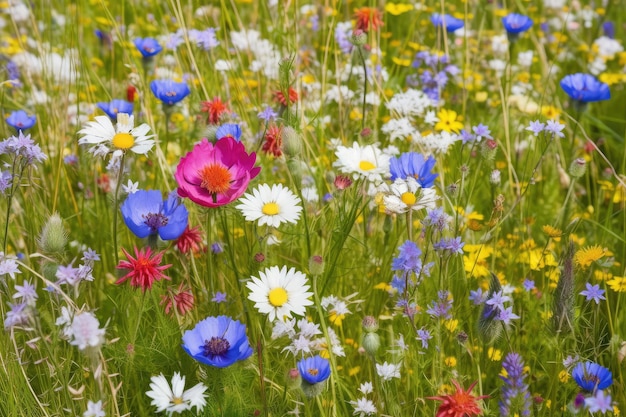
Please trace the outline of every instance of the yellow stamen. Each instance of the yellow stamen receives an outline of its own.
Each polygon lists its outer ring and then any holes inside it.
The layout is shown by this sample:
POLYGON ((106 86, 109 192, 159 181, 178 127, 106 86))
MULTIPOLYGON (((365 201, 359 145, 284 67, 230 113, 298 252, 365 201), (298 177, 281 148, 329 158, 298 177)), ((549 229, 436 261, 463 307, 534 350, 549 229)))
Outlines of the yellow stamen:
POLYGON ((406 192, 401 195, 401 199, 406 205, 411 206, 415 204, 416 203, 417 197, 412 193, 410 192, 406 192))
POLYGON ((266 215, 272 215, 272 216, 277 214, 280 212, 280 208, 277 203, 271 202, 263 205, 262 209, 262 213, 266 215))
POLYGON ((112 143, 116 148, 126 150, 132 148, 135 142, 134 137, 129 133, 118 133, 112 138, 112 143))
POLYGON ((362 160, 364 161, 360 161, 359 166, 360 169, 364 171, 368 171, 376 168, 376 166, 372 163, 368 161, 362 160))
POLYGON ((278 287, 270 290, 268 297, 270 304, 275 307, 279 307, 285 304, 288 299, 288 295, 285 289, 281 287, 278 287))

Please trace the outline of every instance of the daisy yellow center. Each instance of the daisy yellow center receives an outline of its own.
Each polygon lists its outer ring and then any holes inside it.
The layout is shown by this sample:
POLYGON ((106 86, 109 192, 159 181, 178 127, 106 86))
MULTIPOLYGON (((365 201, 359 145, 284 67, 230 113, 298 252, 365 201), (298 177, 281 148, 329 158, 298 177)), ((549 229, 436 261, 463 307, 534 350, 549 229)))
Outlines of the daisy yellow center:
POLYGON ((173 397, 172 400, 171 400, 174 405, 179 405, 183 403, 183 399, 180 397, 173 397))
POLYGON ((134 137, 129 133, 118 133, 113 137, 112 142, 116 148, 125 150, 130 148, 134 145, 135 141, 134 137))
POLYGON ((232 175, 228 169, 224 165, 218 164, 212 164, 204 166, 198 173, 201 180, 201 187, 214 194, 224 193, 230 189, 230 183, 232 179, 232 175))
POLYGON ((415 204, 417 199, 414 193, 406 192, 402 194, 401 197, 402 202, 409 206, 413 205, 415 204))
POLYGON ((263 204, 262 211, 263 214, 271 216, 276 215, 280 212, 280 208, 278 204, 274 202, 263 204))
POLYGON ((281 287, 278 287, 270 290, 268 297, 270 304, 275 307, 280 307, 286 303, 288 299, 288 295, 285 289, 281 287))
POLYGON ((368 171, 373 169, 377 167, 372 163, 368 161, 362 160, 359 164, 359 168, 364 171, 368 171))

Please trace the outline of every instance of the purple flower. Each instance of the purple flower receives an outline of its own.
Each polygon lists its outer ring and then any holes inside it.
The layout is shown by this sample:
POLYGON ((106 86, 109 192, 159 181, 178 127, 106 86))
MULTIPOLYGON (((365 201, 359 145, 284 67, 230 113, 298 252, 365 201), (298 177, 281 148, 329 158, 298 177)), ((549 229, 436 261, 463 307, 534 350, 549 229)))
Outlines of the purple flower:
POLYGON ((433 301, 429 307, 426 312, 432 317, 435 318, 451 319, 452 317, 451 312, 453 300, 449 296, 449 292, 444 290, 440 290, 438 294, 439 301, 433 301))
POLYGON ((546 127, 545 123, 538 121, 540 120, 534 120, 536 121, 531 121, 529 125, 525 130, 530 131, 536 136, 543 131, 544 131, 545 125, 546 127))
POLYGON ((208 51, 218 46, 219 42, 217 39, 215 34, 216 30, 215 28, 208 28, 203 31, 195 31, 194 35, 197 46, 201 47, 203 50, 208 51))
POLYGON ((422 253, 415 243, 408 240, 398 248, 400 252, 398 257, 392 260, 392 271, 398 271, 413 272, 421 270, 422 262, 420 257, 422 253))
POLYGON ((221 368, 230 366, 237 361, 246 359, 252 355, 253 351, 249 344, 246 334, 246 329, 245 325, 226 316, 219 316, 217 317, 209 317, 201 321, 191 330, 187 330, 182 337, 183 345, 183 349, 194 359, 204 364, 221 368))
POLYGON ((524 363, 520 355, 515 352, 511 352, 505 358, 502 364, 507 373, 507 377, 499 376, 506 383, 502 388, 502 399, 499 403, 500 412, 500 416, 505 417, 513 416, 517 415, 525 417, 530 416, 532 401, 528 387, 524 380, 525 379, 524 370, 524 363))
POLYGON ((427 349, 429 345, 428 341, 432 338, 432 337, 431 333, 427 330, 423 328, 417 330, 417 340, 421 341, 422 345, 422 348, 427 349))
POLYGON ((606 299, 604 295, 605 291, 602 289, 600 289, 598 284, 593 285, 589 283, 586 283, 586 289, 579 293, 586 297, 586 301, 595 301, 598 305, 600 302, 600 300, 604 300, 606 299))
POLYGON ((405 152, 397 158, 390 158, 390 164, 391 180, 393 181, 398 178, 405 179, 409 177, 415 178, 421 188, 429 188, 433 186, 434 181, 439 175, 430 172, 436 163, 436 160, 430 155, 427 159, 421 153, 413 152, 405 152))
POLYGON ((610 99, 610 90, 608 85, 597 80, 593 75, 582 73, 577 73, 575 74, 565 76, 560 82, 562 88, 573 100, 584 103, 601 101, 610 99))
POLYGON ((181 204, 176 193, 171 193, 164 202, 161 192, 157 190, 139 190, 136 192, 128 195, 121 207, 121 211, 126 225, 134 234, 140 238, 144 238, 157 235, 164 240, 173 240, 178 238, 184 232, 188 222, 188 212, 185 206, 181 204))
POLYGON ((24 110, 18 110, 13 112, 5 119, 8 125, 12 127, 17 131, 24 130, 31 128, 35 124, 36 120, 36 115, 29 116, 24 110))
POLYGON ((463 27, 464 25, 464 21, 460 19, 454 18, 452 15, 435 13, 429 18, 435 27, 440 27, 445 28, 447 32, 453 32, 463 27))
POLYGON ((228 123, 223 125, 219 126, 215 132, 216 136, 217 141, 226 137, 230 137, 234 139, 239 142, 242 134, 241 127, 237 124, 228 123))
POLYGON ((491 133, 489 128, 481 123, 481 124, 477 125, 472 128, 477 141, 480 142, 483 137, 488 139, 492 139, 491 133))
POLYGON ((495 293, 494 292, 493 296, 486 300, 485 304, 492 306, 497 309, 502 310, 504 309, 504 303, 511 300, 512 299, 508 296, 503 294, 503 291, 499 291, 495 293))
POLYGON ((476 139, 474 135, 470 132, 465 129, 460 130, 460 134, 462 141, 463 144, 470 142, 476 139))
POLYGON ((561 138, 565 136, 562 132, 562 131, 565 127, 566 126, 562 124, 555 120, 549 120, 544 130, 547 132, 552 133, 552 135, 561 138))
POLYGON ((147 38, 135 38, 133 42, 136 47, 142 55, 143 58, 148 58, 152 57, 156 55, 163 50, 161 46, 156 39, 149 37, 147 38))
POLYGON ((504 324, 509 325, 511 320, 518 319, 519 319, 519 316, 513 313, 512 310, 512 306, 510 306, 503 309, 500 309, 497 319, 503 322, 504 324))
POLYGON ((219 304, 220 303, 226 302, 227 296, 227 295, 228 294, 217 291, 211 301, 212 301, 219 304))
POLYGON ((278 117, 278 113, 274 111, 272 107, 268 106, 266 106, 264 110, 258 113, 258 118, 266 122, 266 123, 278 117))
POLYGON ((488 294, 483 292, 482 288, 479 288, 475 291, 470 291, 470 293, 469 300, 473 302, 474 305, 481 305, 485 303, 488 294))
POLYGON ((589 412, 593 413, 600 412, 603 414, 614 411, 613 410, 611 394, 606 394, 604 390, 597 390, 594 395, 589 397, 585 398, 584 403, 587 408, 589 412))
POLYGON ((533 20, 527 16, 515 13, 512 13, 502 18, 502 22, 508 34, 518 34, 526 31, 531 28, 533 24, 533 20))
POLYGON ((529 292, 533 290, 535 287, 535 283, 533 280, 525 279, 523 283, 523 287, 525 291, 529 292))
POLYGON ((433 248, 438 251, 447 251, 451 254, 462 254, 463 250, 464 242, 461 241, 461 237, 457 237, 455 238, 442 238, 440 241, 433 244, 433 248))

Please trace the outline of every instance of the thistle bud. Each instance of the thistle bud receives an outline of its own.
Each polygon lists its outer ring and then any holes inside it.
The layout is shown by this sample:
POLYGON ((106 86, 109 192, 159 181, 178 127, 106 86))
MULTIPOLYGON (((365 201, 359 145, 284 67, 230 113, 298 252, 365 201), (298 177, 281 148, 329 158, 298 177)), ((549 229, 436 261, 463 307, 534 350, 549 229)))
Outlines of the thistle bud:
POLYGON ((310 258, 309 263, 309 271, 312 275, 317 276, 322 275, 324 271, 324 265, 325 267, 324 261, 322 256, 318 255, 315 255, 310 258))
POLYGON ((363 30, 357 29, 352 32, 351 41, 353 45, 358 46, 362 46, 366 44, 367 42, 367 32, 366 34, 363 30))
POLYGON ((39 246, 42 252, 50 254, 61 254, 64 250, 67 243, 67 235, 61 218, 58 213, 54 213, 49 218, 45 224, 38 240, 39 246))
POLYGON ((302 140, 300 136, 295 129, 289 126, 284 126, 282 129, 282 136, 283 144, 282 151, 288 156, 292 157, 296 157, 300 155, 302 151, 302 140))
POLYGON ((203 136, 205 138, 211 143, 215 143, 217 139, 216 133, 219 126, 217 125, 210 124, 205 128, 203 136))
POLYGON ((334 182, 335 187, 339 190, 343 190, 351 186, 352 185, 352 181, 349 177, 341 175, 339 175, 335 177, 334 182))
POLYGON ((380 346, 380 336, 376 333, 365 333, 363 336, 361 345, 369 355, 374 356, 379 348, 380 346))
POLYGON ((327 383, 323 382, 312 384, 307 382, 303 379, 301 383, 301 388, 307 398, 313 398, 320 394, 324 391, 326 384, 327 383))
POLYGON ((378 331, 379 327, 379 326, 378 322, 376 318, 372 316, 365 316, 362 321, 362 326, 364 331, 368 333, 374 333, 378 331))
POLYGON ((568 171, 571 176, 575 178, 580 178, 585 174, 586 170, 586 161, 582 158, 576 158, 571 164, 568 171))
POLYGON ((450 183, 446 188, 446 192, 450 198, 455 198, 458 196, 459 188, 458 184, 454 183, 450 183))
POLYGON ((481 154, 485 160, 490 161, 491 161, 495 158, 497 151, 497 149, 498 145, 496 141, 492 139, 487 139, 482 143, 481 148, 481 154))
POLYGON ((254 255, 254 259, 257 263, 261 263, 265 260, 265 256, 264 254, 259 252, 254 255))

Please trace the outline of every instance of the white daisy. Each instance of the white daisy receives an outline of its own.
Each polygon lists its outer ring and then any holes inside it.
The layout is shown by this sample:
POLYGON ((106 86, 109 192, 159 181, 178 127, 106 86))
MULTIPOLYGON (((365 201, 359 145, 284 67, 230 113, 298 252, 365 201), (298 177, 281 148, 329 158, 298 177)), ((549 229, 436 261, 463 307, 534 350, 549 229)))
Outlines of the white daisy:
POLYGON ((352 174, 353 179, 364 178, 374 182, 379 182, 389 175, 389 164, 390 156, 385 154, 378 148, 372 145, 367 145, 362 147, 355 141, 352 147, 338 146, 335 153, 338 159, 333 165, 337 167, 343 173, 348 174, 352 174))
POLYGON ((412 177, 405 179, 396 179, 394 183, 389 186, 389 192, 383 194, 383 202, 386 210, 395 213, 405 213, 410 210, 435 209, 435 202, 439 199, 434 188, 422 188, 416 180, 412 177))
POLYGON ((388 381, 394 378, 400 378, 400 370, 401 364, 390 364, 385 361, 383 364, 375 364, 377 373, 381 378, 383 382, 388 381))
POLYGON ((152 399, 151 405, 157 406, 157 412, 165 411, 170 415, 173 413, 181 413, 186 410, 196 407, 196 411, 201 411, 206 404, 205 393, 207 388, 203 383, 199 383, 191 388, 185 391, 185 378, 178 373, 174 373, 171 387, 163 374, 151 377, 150 391, 145 394, 152 399))
POLYGON ((299 205, 302 200, 281 184, 276 184, 271 187, 267 184, 262 184, 253 190, 252 194, 247 193, 240 200, 240 204, 236 206, 242 213, 247 221, 258 221, 259 226, 267 225, 273 227, 277 227, 283 223, 296 223, 303 208, 299 205))
POLYGON ((153 139, 154 135, 147 135, 151 128, 145 123, 134 128, 134 116, 123 113, 118 113, 116 127, 107 116, 96 116, 95 121, 87 122, 86 126, 77 133, 85 135, 77 142, 82 145, 84 144, 93 145, 89 151, 95 155, 106 155, 112 151, 114 158, 122 155, 125 151, 129 150, 137 154, 146 154, 151 150, 155 143, 153 139))
POLYGON ((363 397, 355 401, 350 401, 350 403, 354 408, 353 415, 361 417, 374 415, 378 412, 376 408, 372 401, 364 397, 363 397))
POLYGON ((286 318, 291 318, 293 314, 301 316, 305 315, 305 307, 314 304, 309 298, 314 293, 306 291, 311 287, 307 283, 306 275, 292 268, 288 270, 284 265, 281 270, 276 266, 272 266, 263 272, 259 272, 259 278, 255 277, 251 277, 251 281, 247 283, 247 287, 251 292, 247 298, 255 302, 255 307, 263 314, 267 314, 270 321, 277 319, 282 320, 286 318))

